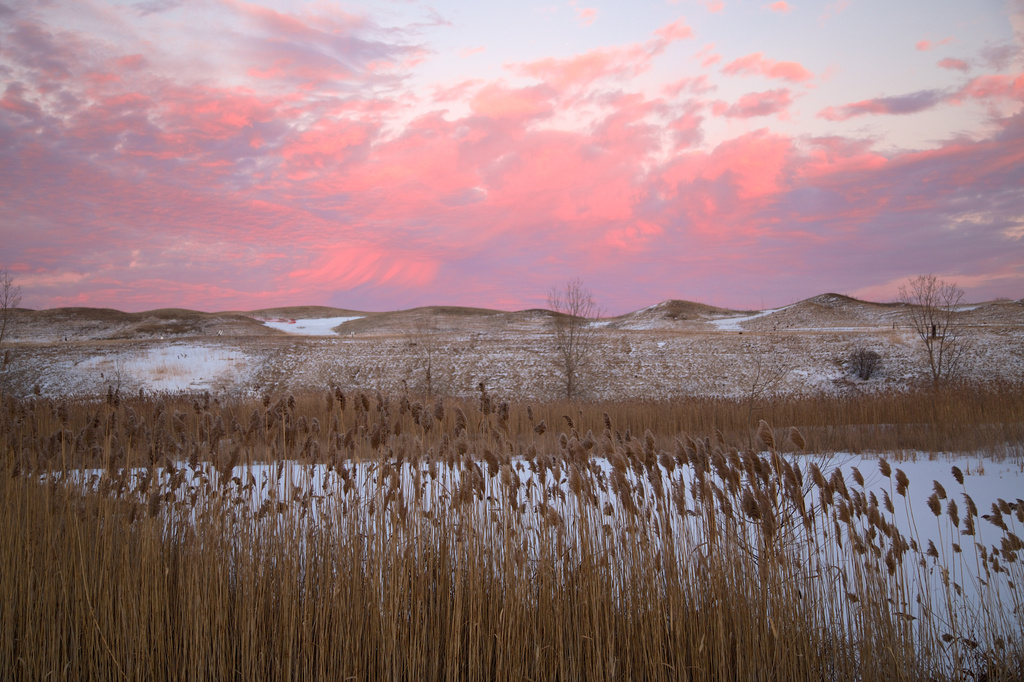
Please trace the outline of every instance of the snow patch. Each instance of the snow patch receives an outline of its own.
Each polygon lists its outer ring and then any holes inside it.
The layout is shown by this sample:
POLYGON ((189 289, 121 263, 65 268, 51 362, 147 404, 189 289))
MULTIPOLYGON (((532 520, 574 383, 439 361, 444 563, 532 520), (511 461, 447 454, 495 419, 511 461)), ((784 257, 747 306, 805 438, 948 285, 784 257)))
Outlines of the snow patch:
POLYGON ((236 380, 238 375, 247 370, 249 356, 239 350, 225 347, 196 344, 175 344, 164 346, 158 346, 124 355, 115 353, 96 356, 85 360, 78 365, 78 372, 86 371, 99 372, 103 381, 111 385, 119 383, 135 383, 151 391, 160 392, 198 391, 214 389, 218 383, 236 380))
POLYGON ((286 320, 259 320, 266 326, 292 334, 316 336, 330 336, 335 334, 333 328, 348 321, 362 319, 360 315, 353 317, 339 317, 286 320))
POLYGON ((708 321, 715 326, 721 331, 743 331, 741 324, 770 314, 784 310, 790 306, 786 306, 780 308, 765 310, 752 315, 714 319, 708 321))

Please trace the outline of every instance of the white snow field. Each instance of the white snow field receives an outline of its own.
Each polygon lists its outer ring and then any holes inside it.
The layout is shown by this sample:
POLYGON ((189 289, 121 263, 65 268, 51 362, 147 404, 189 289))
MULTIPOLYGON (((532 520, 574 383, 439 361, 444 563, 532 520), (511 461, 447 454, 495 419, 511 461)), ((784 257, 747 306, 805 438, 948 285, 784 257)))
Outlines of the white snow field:
POLYGON ((335 336, 334 328, 349 321, 363 318, 357 317, 336 317, 287 320, 260 320, 265 326, 292 334, 311 336, 335 336))
POLYGON ((199 343, 175 344, 153 346, 128 352, 107 354, 88 358, 77 365, 78 372, 99 374, 100 380, 112 386, 137 387, 156 392, 171 392, 217 390, 247 374, 250 364, 248 356, 239 350, 227 346, 207 345, 199 343))
POLYGON ((751 315, 713 319, 709 320, 710 324, 714 325, 719 331, 743 331, 742 323, 748 322, 754 320, 785 310, 788 306, 784 307, 764 310, 751 315))

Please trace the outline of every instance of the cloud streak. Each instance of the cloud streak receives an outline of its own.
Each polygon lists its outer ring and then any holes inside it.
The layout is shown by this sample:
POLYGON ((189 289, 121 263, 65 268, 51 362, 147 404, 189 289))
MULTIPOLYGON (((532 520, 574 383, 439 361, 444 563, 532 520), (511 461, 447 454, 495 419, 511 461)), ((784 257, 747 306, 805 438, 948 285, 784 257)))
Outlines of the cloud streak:
POLYGON ((729 75, 759 75, 766 78, 783 80, 793 83, 799 83, 811 80, 814 74, 797 62, 787 61, 780 62, 764 57, 762 53, 758 52, 734 60, 722 68, 722 72, 729 75))
POLYGON ((819 112, 817 116, 832 121, 845 121, 852 118, 867 115, 907 115, 919 113, 947 103, 959 104, 969 100, 996 100, 1000 99, 1024 102, 1024 74, 1016 76, 994 75, 978 76, 956 90, 924 90, 897 96, 881 97, 852 103, 836 107, 827 107, 819 112))

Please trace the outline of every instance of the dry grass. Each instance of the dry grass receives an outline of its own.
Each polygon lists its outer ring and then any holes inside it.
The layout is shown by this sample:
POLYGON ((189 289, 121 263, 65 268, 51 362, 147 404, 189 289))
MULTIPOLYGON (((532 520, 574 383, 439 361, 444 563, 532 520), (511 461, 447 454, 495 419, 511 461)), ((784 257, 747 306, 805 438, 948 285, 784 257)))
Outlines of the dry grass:
POLYGON ((934 491, 945 542, 926 546, 898 531, 891 519, 907 481, 883 459, 879 470, 894 487, 880 500, 865 491, 858 472, 850 482, 789 451, 818 450, 831 439, 882 449, 895 438, 944 450, 1021 443, 1020 387, 990 386, 951 392, 826 401, 789 400, 759 407, 758 417, 802 426, 790 432, 749 424, 746 404, 715 400, 662 403, 510 405, 482 390, 477 401, 421 401, 413 397, 330 391, 258 402, 194 396, 71 402, 5 399, 0 415, 0 671, 6 677, 96 679, 827 679, 1019 678, 1024 672, 1020 554, 1024 501, 1001 502, 993 511, 950 507, 945 489, 934 491), (980 609, 961 595, 956 565, 974 561, 985 578, 980 609), (993 599, 1016 606, 1015 617, 988 606, 993 599))

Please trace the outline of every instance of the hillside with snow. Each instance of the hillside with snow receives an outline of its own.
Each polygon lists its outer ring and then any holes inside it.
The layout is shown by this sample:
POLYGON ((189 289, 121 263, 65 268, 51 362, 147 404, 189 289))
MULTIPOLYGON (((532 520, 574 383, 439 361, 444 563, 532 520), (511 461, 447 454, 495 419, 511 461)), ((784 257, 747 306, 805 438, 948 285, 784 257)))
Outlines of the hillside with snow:
MULTIPOLYGON (((9 346, 13 357, 3 376, 7 391, 51 395, 85 395, 105 392, 110 387, 123 391, 206 391, 245 394, 330 387, 425 391, 428 365, 432 392, 470 396, 482 381, 494 392, 513 399, 540 399, 559 396, 560 386, 549 310, 504 311, 444 306, 380 313, 321 307, 281 308, 242 312, 208 313, 176 309, 134 313, 84 308, 18 312, 9 346)), ((926 378, 919 340, 908 325, 906 306, 863 301, 836 294, 824 294, 783 307, 758 311, 737 311, 673 299, 627 314, 592 322, 595 334, 586 375, 586 396, 592 399, 660 399, 698 395, 743 396, 767 367, 777 379, 771 389, 782 394, 900 389, 926 378), (849 356, 863 347, 881 356, 879 370, 867 382, 853 376, 849 356)), ((963 375, 977 381, 1024 379, 1024 301, 990 301, 961 307, 956 317, 969 332, 970 347, 964 358, 963 375)))

